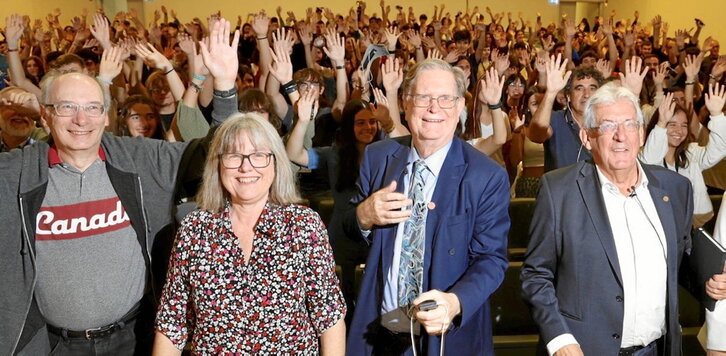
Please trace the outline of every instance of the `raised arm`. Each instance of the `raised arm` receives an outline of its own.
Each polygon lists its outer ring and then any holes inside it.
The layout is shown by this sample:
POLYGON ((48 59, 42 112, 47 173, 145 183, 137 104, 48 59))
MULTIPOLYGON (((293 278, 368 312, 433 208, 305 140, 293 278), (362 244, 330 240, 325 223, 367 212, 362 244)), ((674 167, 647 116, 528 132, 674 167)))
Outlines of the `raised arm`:
MULTIPOLYGON (((694 107, 694 93, 699 89, 695 86, 699 85, 698 80, 698 76, 703 58, 702 54, 697 55, 699 56, 689 55, 684 59, 684 70, 686 77, 684 93, 687 107, 692 108, 694 107)), ((691 120, 691 122, 689 129, 697 138, 701 128, 699 119, 691 120)))
POLYGON ((526 132, 528 138, 532 141, 538 143, 543 143, 552 136, 552 130, 550 125, 553 105, 556 99, 557 93, 565 87, 572 73, 566 70, 566 64, 567 60, 562 60, 560 54, 556 58, 552 56, 546 66, 547 86, 544 97, 538 108, 534 114, 528 130, 526 132))
POLYGON ((5 36, 8 47, 8 53, 7 57, 8 61, 9 71, 11 78, 13 84, 37 96, 40 101, 41 93, 40 88, 34 85, 25 75, 25 73, 19 53, 20 39, 22 37, 24 29, 23 18, 17 14, 12 14, 10 17, 5 19, 6 26, 5 31, 5 36))
POLYGON ((507 125, 509 125, 508 119, 501 108, 501 95, 505 79, 503 76, 500 77, 494 68, 490 68, 485 74, 480 81, 480 90, 477 98, 480 102, 488 107, 491 112, 493 129, 493 135, 485 139, 478 140, 475 145, 477 149, 487 155, 494 153, 507 141, 508 132, 507 125))
POLYGON ((673 119, 676 104, 673 101, 673 93, 669 93, 663 99, 658 108, 658 120, 656 125, 649 133, 639 157, 642 162, 648 164, 662 164, 663 160, 667 154, 668 150, 668 144, 666 131, 667 123, 673 119))
POLYGON ((184 93, 184 85, 178 74, 174 69, 172 63, 151 44, 147 42, 146 44, 140 43, 136 45, 136 52, 138 56, 152 64, 157 69, 164 73, 175 101, 181 100, 184 93))
POLYGON ((109 24, 107 18, 102 14, 96 13, 93 18, 94 23, 90 28, 91 33, 101 45, 105 50, 109 49, 112 44, 110 39, 110 35, 109 24))
POLYGON ((286 145, 286 151, 290 160, 296 164, 306 167, 308 166, 308 153, 304 146, 304 140, 308 126, 316 115, 318 110, 318 93, 313 90, 309 90, 297 101, 297 113, 298 119, 289 136, 286 145))
MULTIPOLYGON (((215 101, 212 126, 213 127, 220 125, 229 116, 227 112, 222 113, 218 111, 217 98, 225 99, 236 98, 235 82, 239 65, 237 53, 239 38, 239 30, 235 31, 230 44, 230 22, 224 19, 220 19, 211 29, 209 43, 200 42, 200 49, 204 63, 214 78, 215 101)), ((231 107, 236 111, 236 100, 225 100, 230 102, 231 107)))
POLYGON ((565 45, 564 56, 568 64, 567 69, 571 70, 575 68, 574 59, 573 61, 572 54, 573 49, 572 46, 572 41, 577 32, 574 22, 573 18, 568 18, 564 20, 565 45))
POLYGON ((269 68, 270 76, 267 81, 266 92, 272 103, 276 115, 281 118, 285 117, 288 109, 288 105, 279 89, 281 82, 284 86, 284 90, 289 97, 293 107, 299 98, 299 94, 297 84, 293 82, 293 69, 289 54, 291 50, 290 42, 288 41, 290 34, 285 32, 284 27, 272 34, 275 38, 274 51, 271 52, 273 63, 269 68))
POLYGON ((708 86, 710 87, 705 96, 705 103, 711 117, 711 120, 708 125, 710 130, 709 141, 702 156, 700 158, 701 169, 707 169, 715 165, 723 159, 726 155, 726 118, 723 113, 723 109, 726 104, 726 86, 718 84, 708 86))
POLYGON ((408 135, 409 131, 402 125, 401 120, 400 111, 398 103, 398 92, 403 80, 403 69, 397 57, 393 60, 389 59, 381 66, 383 86, 386 91, 385 97, 387 98, 389 115, 393 125, 390 130, 386 130, 390 137, 395 137, 408 135))
POLYGON ((347 101, 348 95, 348 85, 347 76, 344 65, 345 48, 344 47, 344 38, 339 36, 333 29, 328 29, 328 30, 325 36, 327 46, 322 49, 330 59, 335 71, 336 85, 336 97, 331 109, 333 118, 340 123, 342 111, 347 101))
POLYGON ((264 91, 265 89, 270 65, 272 64, 272 60, 268 35, 269 24, 270 20, 262 10, 254 18, 252 22, 252 28, 255 33, 257 41, 256 40, 259 57, 259 67, 261 72, 258 88, 264 91))

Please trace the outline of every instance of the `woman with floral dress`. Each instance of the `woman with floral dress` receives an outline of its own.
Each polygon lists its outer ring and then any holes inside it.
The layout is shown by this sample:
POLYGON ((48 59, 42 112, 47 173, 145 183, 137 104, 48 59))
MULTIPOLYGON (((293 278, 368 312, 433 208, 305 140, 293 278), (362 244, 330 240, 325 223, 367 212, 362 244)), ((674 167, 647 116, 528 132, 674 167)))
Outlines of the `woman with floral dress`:
POLYGON ((325 228, 318 214, 308 208, 292 203, 299 199, 295 186, 291 166, 280 138, 271 124, 257 115, 249 113, 230 118, 217 130, 211 144, 197 201, 200 208, 185 217, 178 232, 156 322, 155 355, 179 355, 190 334, 192 353, 197 354, 281 354, 340 355, 344 354, 346 308, 335 272, 332 253, 325 228))

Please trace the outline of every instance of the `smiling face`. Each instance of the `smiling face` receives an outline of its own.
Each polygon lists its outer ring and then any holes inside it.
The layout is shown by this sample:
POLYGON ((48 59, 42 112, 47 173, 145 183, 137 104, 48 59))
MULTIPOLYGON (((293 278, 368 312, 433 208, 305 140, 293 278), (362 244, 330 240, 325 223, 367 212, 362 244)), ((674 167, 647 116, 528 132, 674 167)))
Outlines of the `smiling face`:
POLYGON ((126 119, 126 124, 128 128, 130 136, 135 137, 153 137, 153 136, 157 129, 159 118, 158 116, 148 104, 138 103, 132 106, 126 119))
POLYGON ((624 173, 631 174, 636 173, 638 153, 644 142, 644 133, 642 125, 634 132, 629 132, 622 123, 629 120, 637 120, 637 113, 631 102, 626 99, 620 99, 614 103, 602 104, 595 107, 596 127, 606 122, 618 123, 617 129, 611 134, 600 133, 597 129, 584 129, 580 131, 580 136, 585 145, 592 153, 595 163, 607 178, 614 182, 613 177, 620 176, 624 173))
POLYGON ((38 62, 34 59, 30 59, 26 62, 26 66, 25 68, 28 74, 32 76, 38 76, 40 72, 40 67, 38 62))
POLYGON ((358 143, 367 144, 371 143, 375 137, 378 131, 378 122, 373 112, 367 109, 362 109, 355 115, 353 128, 355 138, 358 143))
MULTIPOLYGON (((32 114, 29 110, 13 105, 0 105, 0 131, 5 141, 9 141, 10 137, 24 140, 30 136, 35 125, 32 114)), ((2 97, 4 99, 8 99, 11 94, 16 91, 21 91, 21 89, 4 89, 2 97)))
POLYGON ((431 100, 427 106, 421 107, 414 105, 414 95, 420 96, 424 95, 434 98, 445 96, 452 96, 457 97, 456 80, 453 72, 442 69, 433 68, 420 71, 416 80, 411 88, 410 95, 407 95, 404 101, 404 106, 414 145, 421 155, 422 151, 432 153, 446 144, 452 139, 461 113, 464 107, 464 101, 462 97, 455 101, 453 108, 442 109, 436 100, 431 100))
POLYGON ((512 82, 508 84, 506 88, 507 92, 507 95, 509 99, 518 99, 522 97, 524 93, 524 90, 525 84, 518 78, 512 82))
POLYGON ((678 110, 674 115, 666 124, 668 143, 670 147, 677 147, 687 138, 688 134, 688 121, 687 116, 685 112, 678 110))
MULTIPOLYGON (((99 116, 90 116, 80 107, 75 115, 65 116, 60 116, 53 107, 43 107, 42 116, 50 131, 60 155, 65 160, 69 160, 64 157, 73 157, 78 154, 83 155, 97 154, 104 130, 109 123, 108 117, 106 113, 99 116)), ((59 77, 53 81, 50 90, 47 104, 73 103, 84 106, 91 104, 104 104, 103 92, 97 82, 87 75, 74 73, 59 77)))
MULTIPOLYGON (((220 179, 223 186, 229 195, 232 204, 236 204, 247 205, 266 202, 275 177, 275 157, 270 157, 270 164, 262 168, 256 168, 252 166, 249 159, 243 159, 242 165, 238 169, 230 168, 225 168, 220 159, 220 179)), ((246 132, 241 132, 227 153, 235 153, 248 155, 257 152, 267 153, 271 152, 270 148, 259 145, 256 148, 246 132)))

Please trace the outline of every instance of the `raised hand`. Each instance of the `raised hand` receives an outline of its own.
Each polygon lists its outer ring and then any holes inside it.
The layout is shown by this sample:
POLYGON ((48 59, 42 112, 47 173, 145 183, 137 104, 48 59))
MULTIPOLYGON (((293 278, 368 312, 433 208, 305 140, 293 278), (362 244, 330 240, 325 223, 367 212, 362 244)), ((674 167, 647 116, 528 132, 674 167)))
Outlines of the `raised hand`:
POLYGON ((632 30, 626 30, 626 31, 623 38, 624 43, 626 47, 631 47, 634 45, 635 41, 635 36, 632 30))
POLYGON ((716 63, 713 67, 711 72, 711 76, 715 78, 720 78, 726 70, 726 56, 724 55, 720 55, 716 63))
POLYGON ((494 49, 491 54, 491 58, 497 71, 500 76, 504 74, 504 72, 508 69, 510 65, 509 56, 505 53, 501 53, 496 49, 494 49))
POLYGON ((178 44, 181 50, 189 57, 196 51, 196 46, 195 42, 192 37, 188 34, 184 32, 179 32, 177 36, 178 44))
POLYGON ((251 24, 254 31, 257 37, 266 37, 268 32, 270 20, 267 16, 264 11, 260 11, 254 18, 251 24))
POLYGON ((574 20, 571 18, 567 18, 569 19, 565 19, 564 24, 565 34, 567 38, 573 38, 577 32, 577 28, 575 27, 574 20))
MULTIPOLYGON (((520 133, 522 128, 525 124, 526 119, 526 115, 524 114, 520 114, 522 115, 516 115, 514 118, 513 126, 512 131, 515 133, 520 133)), ((513 111, 511 112, 516 112, 516 106, 513 111)))
POLYGON ((140 58, 148 63, 155 68, 166 72, 174 68, 169 60, 155 48, 152 44, 147 42, 148 43, 138 43, 135 47, 136 53, 140 58))
POLYGON ((24 90, 13 90, 5 97, 0 100, 0 104, 7 106, 21 107, 22 108, 27 109, 37 114, 40 113, 40 107, 37 96, 31 93, 24 90))
POLYGON ((302 26, 301 26, 298 34, 301 41, 305 46, 309 46, 312 42, 313 38, 312 32, 312 28, 306 24, 302 26))
POLYGON ((676 43, 679 49, 684 47, 685 45, 685 40, 687 36, 688 38, 688 33, 684 30, 676 30, 676 43))
POLYGON ((285 84, 293 80, 293 68, 288 50, 285 44, 275 40, 274 49, 270 49, 273 62, 269 68, 270 73, 280 84, 285 84))
POLYGON ((391 121, 389 113, 388 100, 381 89, 377 88, 373 88, 373 93, 375 100, 375 106, 373 103, 369 103, 369 108, 373 113, 377 120, 382 123, 384 127, 388 127, 391 121))
POLYGON ((345 64, 344 59, 345 55, 344 38, 339 35, 340 34, 335 33, 333 29, 329 29, 324 36, 326 41, 326 47, 323 48, 323 50, 330 59, 334 67, 335 66, 342 66, 345 64))
POLYGON ((665 95, 658 108, 658 112, 659 116, 657 125, 661 127, 665 128, 667 124, 673 117, 675 112, 675 108, 676 104, 673 99, 674 96, 672 92, 665 95))
POLYGON ((653 81, 656 86, 658 86, 662 87, 667 73, 667 70, 670 64, 667 60, 666 62, 661 63, 656 70, 652 75, 653 77, 653 81))
MULTIPOLYGON (((210 71, 206 66, 202 57, 201 52, 197 50, 197 47, 194 43, 191 47, 192 51, 187 54, 190 66, 192 73, 197 75, 206 77, 206 76, 210 75, 210 71)), ((209 37, 204 37, 200 42, 209 45, 209 37)))
POLYGON ((276 31, 272 33, 273 43, 277 44, 279 42, 282 46, 289 53, 291 53, 294 42, 292 38, 292 31, 288 31, 283 27, 279 27, 276 31))
POLYGON ((228 90, 234 86, 239 64, 237 56, 237 50, 239 39, 239 30, 236 30, 230 44, 230 22, 225 19, 221 19, 210 31, 210 39, 208 45, 202 42, 200 44, 203 61, 215 79, 214 84, 215 89, 220 90, 228 90))
POLYGON ((546 66, 547 81, 546 88, 548 94, 556 94, 565 87, 572 73, 571 71, 567 71, 567 59, 562 59, 559 53, 557 57, 553 56, 551 57, 546 66))
POLYGON ((384 87, 388 93, 395 92, 399 89, 402 83, 403 79, 403 69, 397 57, 392 60, 388 60, 381 66, 382 80, 384 87))
POLYGON ((495 68, 490 68, 485 74, 480 81, 480 90, 477 98, 481 103, 489 105, 498 105, 501 101, 503 87, 505 80, 504 76, 499 76, 495 68))
POLYGON ((400 33, 397 27, 395 27, 391 26, 391 27, 385 29, 385 37, 387 45, 388 50, 393 52, 396 48, 396 44, 400 35, 401 35, 401 31, 400 33))
POLYGON ((313 120, 316 116, 319 108, 319 94, 314 90, 307 90, 299 99, 296 104, 298 119, 304 122, 309 122, 313 120))
POLYGON ((612 76, 611 68, 610 65, 610 61, 605 59, 598 59, 595 68, 602 74, 603 78, 608 78, 612 76))
POLYGON ((422 46, 422 40, 420 34, 416 31, 412 29, 409 29, 407 33, 407 37, 410 44, 414 47, 418 49, 422 46))
POLYGON ((437 59, 442 60, 443 58, 440 52, 437 48, 430 49, 427 55, 427 59, 437 59))
POLYGON ((463 54, 458 50, 452 50, 442 59, 448 63, 452 64, 456 62, 461 54, 463 54))
POLYGON ((111 82, 114 78, 120 74, 123 67, 123 62, 121 58, 122 57, 123 49, 117 46, 112 47, 103 51, 99 68, 99 77, 103 79, 106 82, 111 82))
POLYGON ((109 24, 106 18, 103 14, 96 13, 93 17, 93 24, 90 28, 91 33, 101 44, 105 50, 109 49, 111 47, 110 34, 109 24))
POLYGON ((625 61, 625 69, 624 73, 618 73, 623 87, 630 89, 634 94, 639 95, 643 85, 643 81, 648 72, 648 68, 642 65, 642 58, 635 56, 625 61))
POLYGON ((12 14, 10 17, 5 19, 6 26, 4 35, 8 45, 8 48, 13 49, 17 49, 19 45, 19 41, 23 34, 25 28, 23 24, 23 18, 18 14, 12 14))
POLYGON ((436 48, 436 46, 435 42, 432 38, 428 37, 422 37, 421 39, 424 46, 428 49, 432 49, 436 48))
POLYGON ((701 67, 701 63, 703 59, 703 55, 699 54, 698 56, 690 55, 686 56, 684 63, 684 69, 686 76, 686 81, 691 82, 695 81, 699 72, 701 67))
POLYGON ((713 84, 709 85, 709 91, 705 95, 705 103, 712 117, 720 115, 723 113, 724 106, 726 103, 726 86, 716 83, 713 84))

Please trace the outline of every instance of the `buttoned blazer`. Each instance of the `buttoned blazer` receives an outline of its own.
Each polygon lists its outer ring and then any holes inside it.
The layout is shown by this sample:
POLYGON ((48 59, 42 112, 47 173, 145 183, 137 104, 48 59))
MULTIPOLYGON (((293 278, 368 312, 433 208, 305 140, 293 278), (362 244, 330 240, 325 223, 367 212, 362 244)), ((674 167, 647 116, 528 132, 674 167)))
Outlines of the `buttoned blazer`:
MULTIPOLYGON (((491 323, 488 298, 501 284, 508 263, 506 257, 507 235, 510 224, 508 213, 509 197, 508 179, 502 167, 460 139, 454 138, 439 174, 432 198, 435 207, 427 213, 423 287, 424 291, 435 289, 456 294, 460 300, 462 312, 446 336, 445 346, 448 351, 468 355, 484 355, 493 354, 491 323)), ((372 353, 372 337, 369 333, 379 321, 385 272, 391 267, 397 224, 387 226, 376 226, 368 237, 371 246, 348 340, 347 355, 367 355, 372 353)), ((358 186, 360 194, 351 201, 356 205, 374 192, 396 181, 399 191, 403 191, 403 180, 410 150, 410 137, 398 141, 386 140, 369 145, 362 161, 358 186)), ((421 343, 430 355, 438 355, 440 338, 436 337, 423 337, 421 343)), ((346 223, 357 225, 353 208, 346 223)))
MULTIPOLYGON (((546 344, 559 335, 566 333, 573 334, 586 355, 617 355, 621 342, 624 308, 624 296, 620 266, 596 168, 591 160, 550 172, 542 177, 530 231, 530 240, 521 273, 523 299, 531 306, 532 314, 540 329, 541 340, 546 344)), ((678 269, 686 246, 690 244, 690 230, 693 207, 692 190, 689 181, 678 174, 656 166, 642 165, 649 182, 648 187, 664 231, 667 244, 667 282, 665 355, 680 355, 681 336, 678 320, 678 269)))

